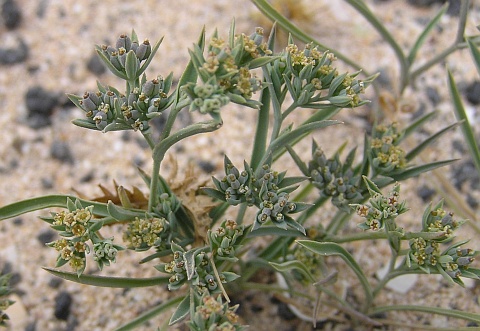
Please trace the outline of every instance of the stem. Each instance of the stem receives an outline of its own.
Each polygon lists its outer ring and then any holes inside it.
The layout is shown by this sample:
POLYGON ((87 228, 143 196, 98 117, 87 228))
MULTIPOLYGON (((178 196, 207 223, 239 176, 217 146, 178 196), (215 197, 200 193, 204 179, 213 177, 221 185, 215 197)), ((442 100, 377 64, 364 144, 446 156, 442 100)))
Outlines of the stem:
POLYGON ((257 168, 262 157, 265 153, 267 137, 269 121, 270 99, 270 92, 268 88, 262 90, 260 100, 262 104, 259 110, 258 115, 254 143, 252 152, 251 163, 252 168, 256 169, 257 168))
POLYGON ((162 160, 163 160, 168 149, 176 143, 188 137, 201 133, 212 132, 220 128, 224 123, 213 120, 193 124, 180 130, 162 140, 153 147, 153 167, 150 188, 150 195, 148 205, 148 210, 152 211, 154 206, 156 206, 158 198, 158 188, 160 167, 162 160))
POLYGON ((283 112, 282 116, 282 120, 284 120, 291 112, 297 108, 297 106, 296 102, 294 102, 283 112))
MULTIPOLYGON (((414 81, 418 76, 432 67, 442 61, 452 53, 457 50, 467 46, 463 43, 466 23, 467 20, 468 8, 470 4, 470 0, 466 0, 461 2, 460 16, 457 31, 456 37, 452 45, 440 53, 435 56, 424 64, 409 74, 410 78, 410 81, 414 81)), ((401 89, 401 93, 405 89, 406 85, 407 84, 403 84, 401 89)))
POLYGON ((142 132, 142 134, 147 142, 151 150, 152 148, 152 151, 155 145, 155 142, 154 141, 151 133, 146 133, 142 132))

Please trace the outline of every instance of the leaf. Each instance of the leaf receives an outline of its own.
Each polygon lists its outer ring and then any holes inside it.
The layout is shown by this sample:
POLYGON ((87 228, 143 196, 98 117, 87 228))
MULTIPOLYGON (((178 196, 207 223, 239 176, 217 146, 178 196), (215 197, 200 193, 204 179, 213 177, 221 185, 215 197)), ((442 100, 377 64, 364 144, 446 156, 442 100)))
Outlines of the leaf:
POLYGON ((139 60, 133 50, 129 50, 126 56, 125 66, 125 70, 127 78, 127 80, 132 81, 138 78, 139 77, 138 73, 139 67, 139 60))
POLYGON ((108 68, 113 74, 122 79, 127 80, 127 78, 126 74, 120 71, 113 66, 110 61, 103 52, 100 46, 96 46, 96 51, 98 55, 102 61, 108 68))
MULTIPOLYGON (((471 126, 456 85, 452 74, 448 69, 448 85, 450 93, 454 106, 454 112, 457 119, 462 122, 461 127, 464 138, 478 173, 480 174, 480 151, 473 131, 471 126)), ((478 62, 480 59, 480 55, 477 48, 478 62)), ((480 62, 477 65, 480 72, 480 62)))
MULTIPOLYGON (((74 196, 66 195, 48 195, 24 200, 7 205, 0 208, 0 220, 8 219, 27 213, 48 208, 56 207, 67 208, 67 198, 74 200, 79 198, 74 196)), ((106 204, 82 199, 79 199, 83 206, 94 205, 93 214, 100 216, 109 216, 106 204)))
POLYGON ((457 122, 457 123, 452 124, 441 130, 437 132, 428 138, 417 146, 406 155, 406 159, 408 162, 410 161, 418 155, 427 147, 433 143, 444 134, 452 129, 453 129, 462 124, 461 122, 457 122))
POLYGON ((84 119, 75 119, 71 121, 71 123, 77 126, 84 128, 100 131, 97 127, 96 124, 84 119))
POLYGON ((419 35, 411 49, 407 57, 408 62, 410 65, 414 63, 414 61, 418 52, 418 51, 426 39, 428 35, 437 24, 448 9, 448 5, 446 2, 446 4, 442 6, 438 13, 432 18, 420 35, 419 35))
POLYGON ((142 217, 145 215, 145 211, 134 211, 122 208, 122 207, 116 205, 111 201, 110 200, 107 204, 107 209, 110 215, 110 216, 119 221, 123 221, 134 220, 136 216, 137 217, 142 217))
POLYGON ((206 187, 202 187, 204 188, 201 188, 204 193, 213 198, 226 202, 226 199, 225 194, 219 191, 212 188, 206 187))
POLYGON ((307 240, 297 240, 297 243, 301 245, 311 251, 317 254, 324 256, 331 256, 333 255, 340 256, 355 273, 357 276, 364 289, 365 294, 367 302, 372 302, 373 298, 372 290, 364 273, 351 254, 340 245, 332 242, 319 242, 307 240))
MULTIPOLYGON (((149 56, 140 68, 137 74, 139 76, 144 72, 149 65, 153 59, 161 44, 164 38, 163 36, 159 41, 156 42, 156 43, 153 47, 149 56)), ((168 93, 168 91, 163 91, 166 93, 168 93)))
POLYGON ((417 128, 431 120, 431 118, 437 114, 436 110, 431 112, 426 114, 416 120, 403 130, 403 135, 399 138, 398 142, 402 141, 403 140, 410 135, 415 132, 417 128))
POLYGON ((263 57, 256 58, 249 62, 249 69, 253 69, 261 67, 278 59, 282 57, 279 56, 261 56, 263 57))
POLYGON ((362 177, 371 196, 373 197, 376 193, 381 195, 382 193, 381 191, 375 183, 366 176, 362 176, 362 177))
POLYGON ((160 304, 149 310, 143 313, 134 319, 118 328, 114 331, 127 331, 132 330, 146 322, 152 318, 162 313, 167 311, 183 299, 181 296, 179 296, 160 304))
POLYGON ((66 272, 44 266, 43 269, 52 274, 63 279, 77 283, 82 284, 101 287, 121 288, 125 288, 148 287, 168 284, 169 277, 161 276, 163 277, 141 278, 113 277, 90 275, 83 274, 77 277, 77 273, 70 272, 66 272))
POLYGON ((398 173, 391 173, 388 175, 394 179, 394 180, 398 181, 402 181, 409 178, 417 176, 423 173, 428 172, 437 168, 445 166, 454 162, 458 160, 459 159, 452 159, 450 160, 446 160, 434 162, 423 165, 418 166, 409 168, 397 174, 398 173))
POLYGON ((278 237, 294 237, 305 236, 297 230, 293 229, 281 229, 275 226, 268 226, 264 225, 254 231, 252 231, 248 232, 247 237, 247 238, 260 237, 272 235, 278 237))
POLYGON ((300 261, 296 260, 292 260, 294 261, 290 261, 282 263, 277 263, 269 262, 270 265, 278 271, 282 273, 289 272, 287 271, 293 270, 297 270, 299 271, 308 278, 311 282, 315 282, 316 280, 313 276, 309 270, 305 265, 305 264, 300 261))
POLYGON ((189 314, 190 306, 190 295, 186 295, 180 303, 175 311, 171 317, 169 322, 169 326, 170 326, 184 319, 189 314))
POLYGON ((372 315, 389 311, 403 311, 424 312, 424 313, 441 315, 471 321, 476 323, 480 323, 480 315, 475 313, 465 312, 457 310, 450 308, 447 309, 439 307, 432 307, 420 305, 390 305, 386 306, 374 307, 370 315, 372 315))

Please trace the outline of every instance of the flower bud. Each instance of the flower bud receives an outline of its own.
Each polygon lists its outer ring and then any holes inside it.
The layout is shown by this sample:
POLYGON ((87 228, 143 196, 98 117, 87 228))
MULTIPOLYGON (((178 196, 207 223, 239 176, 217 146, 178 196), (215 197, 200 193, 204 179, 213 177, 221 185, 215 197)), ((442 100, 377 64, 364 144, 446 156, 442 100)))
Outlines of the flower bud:
POLYGON ((85 92, 83 96, 82 104, 84 108, 87 112, 90 111, 96 110, 100 101, 98 97, 95 93, 91 92, 85 92))
POLYGON ((147 59, 150 56, 151 52, 151 47, 150 43, 148 39, 145 39, 143 43, 139 45, 135 52, 135 53, 137 57, 140 61, 147 59))
POLYGON ((123 34, 117 39, 116 44, 116 48, 118 49, 123 48, 128 51, 129 50, 130 50, 132 42, 130 38, 127 35, 123 34))

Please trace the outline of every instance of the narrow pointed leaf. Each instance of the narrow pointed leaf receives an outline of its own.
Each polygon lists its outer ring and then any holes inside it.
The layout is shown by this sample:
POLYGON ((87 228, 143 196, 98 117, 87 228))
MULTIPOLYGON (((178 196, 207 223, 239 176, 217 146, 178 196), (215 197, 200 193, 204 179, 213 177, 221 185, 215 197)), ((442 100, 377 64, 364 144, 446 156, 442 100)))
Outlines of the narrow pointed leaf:
POLYGON ((411 65, 414 61, 419 50, 423 44, 426 39, 428 35, 432 30, 438 23, 447 10, 448 9, 448 5, 446 2, 446 4, 442 6, 438 13, 433 17, 419 36, 416 40, 412 48, 411 49, 407 58, 409 64, 411 65))
POLYGON ((401 173, 395 174, 390 174, 390 175, 394 180, 398 181, 402 181, 409 178, 417 176, 423 173, 428 172, 437 168, 445 166, 452 163, 456 161, 458 161, 458 159, 449 159, 451 160, 446 160, 434 162, 423 165, 413 167, 403 171, 401 173))
POLYGON ((294 261, 290 261, 282 263, 277 263, 269 262, 270 265, 278 271, 282 273, 284 273, 293 270, 297 270, 299 271, 308 278, 311 282, 315 282, 316 280, 313 276, 309 270, 305 265, 305 264, 300 261, 296 260, 292 260, 294 261))
POLYGON ((180 302, 183 298, 179 296, 160 304, 149 310, 143 313, 134 319, 114 330, 117 331, 128 331, 133 330, 145 323, 154 317, 169 310, 180 302))
POLYGON ((97 131, 101 131, 97 128, 96 124, 91 122, 87 120, 81 119, 75 119, 71 121, 71 123, 77 126, 88 129, 96 130, 97 131))
POLYGON ((67 208, 67 198, 80 200, 83 206, 94 205, 93 214, 100 216, 109 216, 107 209, 107 204, 96 202, 76 198, 78 197, 67 195, 48 195, 24 200, 7 205, 0 208, 0 220, 7 219, 38 210, 55 207, 67 208))
POLYGON ((143 63, 138 72, 138 75, 140 75, 144 72, 151 62, 159 48, 164 38, 163 36, 159 41, 157 41, 155 45, 152 48, 151 52, 149 56, 144 63, 143 63))
POLYGON ((425 140, 408 153, 405 157, 408 162, 410 161, 418 155, 427 147, 433 143, 444 134, 460 125, 461 121, 456 123, 452 124, 441 130, 437 132, 425 140))
POLYGON ((417 128, 418 128, 429 121, 432 117, 436 115, 437 114, 436 110, 426 114, 416 120, 412 123, 406 128, 404 130, 403 134, 399 140, 400 141, 404 140, 407 137, 417 130, 417 128))
POLYGON ((462 122, 461 128, 467 145, 472 158, 476 167, 478 173, 480 174, 480 152, 479 147, 476 141, 475 135, 469 122, 469 120, 464 107, 456 85, 453 76, 448 69, 448 85, 450 93, 454 106, 454 112, 457 119, 462 122))
POLYGON ((128 210, 119 206, 115 205, 111 200, 107 204, 107 209, 110 216, 119 221, 123 221, 132 220, 136 218, 134 217, 142 217, 145 215, 145 211, 138 211, 128 210))
POLYGON ((102 61, 113 74, 122 79, 127 80, 127 78, 126 74, 120 71, 113 66, 110 61, 103 52, 100 47, 97 46, 96 49, 98 55, 102 61))
POLYGON ((363 271, 350 253, 338 244, 330 242, 321 242, 306 240, 297 240, 297 243, 301 245, 311 251, 317 254, 324 256, 340 256, 355 273, 357 276, 364 289, 365 295, 369 303, 373 298, 372 291, 367 279, 363 271))
POLYGON ((77 273, 61 271, 53 268, 43 267, 43 269, 52 274, 63 279, 77 283, 82 284, 101 287, 121 288, 125 288, 148 287, 168 284, 169 277, 164 276, 160 277, 144 278, 111 277, 104 276, 90 275, 83 274, 79 277, 77 273))
POLYGON ((189 314, 190 304, 190 295, 187 294, 180 303, 175 311, 171 317, 169 323, 170 326, 184 319, 189 314))

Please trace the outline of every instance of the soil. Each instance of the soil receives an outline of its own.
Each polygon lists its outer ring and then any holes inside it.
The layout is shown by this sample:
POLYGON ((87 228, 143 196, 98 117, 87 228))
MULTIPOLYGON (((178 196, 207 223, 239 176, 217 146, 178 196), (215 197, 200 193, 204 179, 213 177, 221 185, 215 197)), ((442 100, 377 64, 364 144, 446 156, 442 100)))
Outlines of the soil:
MULTIPOLYGON (((80 192, 89 198, 102 195, 97 183, 112 189, 114 180, 127 188, 138 187, 145 192, 146 188, 136 170, 137 165, 148 172, 151 168, 149 149, 134 132, 101 134, 73 126, 71 120, 82 117, 83 113, 67 102, 66 93, 81 95, 86 91, 96 89, 96 79, 104 84, 118 86, 119 80, 95 62, 94 44, 113 44, 118 36, 134 29, 141 40, 145 38, 155 41, 166 36, 147 73, 148 77, 167 76, 172 70, 177 81, 189 58, 187 49, 196 41, 204 25, 208 36, 218 29, 219 34, 226 37, 233 18, 238 32, 252 33, 256 26, 269 24, 249 1, 149 0, 114 1, 75 0, 5 1, 1 3, 14 3, 21 16, 19 25, 7 19, 1 27, 0 66, 0 206, 46 194, 80 192)), ((56 251, 43 245, 56 237, 48 225, 37 218, 48 211, 39 211, 0 223, 0 270, 14 273, 14 304, 8 312, 12 318, 10 330, 112 330, 172 295, 164 288, 128 289, 95 288, 56 279, 40 267, 55 265, 56 251)), ((398 83, 398 70, 394 53, 364 19, 344 1, 297 0, 295 10, 289 12, 290 18, 324 44, 353 58, 370 72, 382 72, 380 78, 384 87, 384 116, 405 125, 422 114, 435 110, 439 113, 415 138, 420 140, 455 121, 446 83, 446 65, 453 71, 474 127, 479 115, 473 85, 479 78, 469 54, 466 50, 458 51, 418 78, 414 86, 407 89, 402 99, 395 100, 391 91, 398 83)), ((479 181, 459 130, 441 137, 441 142, 431 147, 417 163, 454 158, 460 160, 435 175, 424 175, 402 184, 402 195, 412 210, 404 220, 406 229, 418 227, 425 204, 441 200, 438 187, 450 194, 441 183, 442 178, 452 185, 461 200, 476 216, 480 196, 479 181)), ((174 159, 183 170, 190 164, 194 164, 200 182, 222 172, 224 153, 236 164, 241 164, 253 139, 256 111, 229 105, 223 115, 225 126, 217 132, 195 137, 172 149, 162 171, 172 173, 174 159)), ((285 297, 248 290, 231 293, 232 302, 241 304, 239 314, 251 330, 369 330, 370 326, 353 324, 344 312, 338 311, 314 327, 293 314, 285 297)), ((437 276, 421 276, 414 281, 411 289, 402 294, 387 288, 378 298, 378 304, 421 304, 480 313, 480 282, 467 282, 467 287, 451 286, 437 276)), ((368 5, 404 49, 409 48, 428 22, 440 9, 438 2, 423 7, 401 0, 366 0, 368 5)), ((315 138, 329 156, 346 140, 351 147, 361 143, 365 131, 371 129, 372 112, 375 104, 352 110, 346 110, 336 117, 345 124, 315 133, 315 138)), ((455 36, 458 17, 449 13, 443 17, 418 54, 418 66, 450 45, 455 36)), ((119 277, 152 277, 160 275, 150 264, 138 265, 141 254, 123 251, 116 264, 100 273, 90 266, 86 272, 119 277)), ((376 273, 387 262, 379 258, 389 253, 387 246, 375 243, 355 243, 347 246, 373 280, 376 273)), ((428 325, 432 327, 467 327, 466 322, 426 314, 397 312, 380 317, 407 325, 428 325)), ((346 300, 358 304, 362 299, 361 287, 340 261, 331 259, 346 285, 346 300)), ((467 26, 467 35, 475 34, 480 20, 480 5, 473 0, 467 26)), ((473 239, 468 246, 480 248, 480 235, 466 224, 458 235, 473 239)), ((169 317, 162 314, 137 330, 155 330, 166 323, 169 317)), ((268 283, 276 283, 275 274, 266 272, 255 275, 255 279, 268 283)), ((183 125, 202 119, 199 115, 186 113, 181 119, 183 125)), ((410 330, 416 328, 392 325, 383 330, 410 330)), ((294 175, 295 167, 286 159, 281 163, 294 175)), ((297 148, 309 155, 309 141, 297 148)), ((110 234, 121 240, 121 230, 112 228, 110 234)), ((296 121, 307 117, 307 113, 297 112, 296 121)), ((331 217, 332 211, 326 211, 318 219, 331 217)), ((338 61, 339 69, 352 70, 338 61)), ((168 330, 188 330, 182 325, 168 330)), ((355 232, 355 221, 348 229, 355 232)), ((407 146, 413 147, 416 141, 409 141, 407 146)), ((459 205, 446 206, 455 210, 459 205)))

